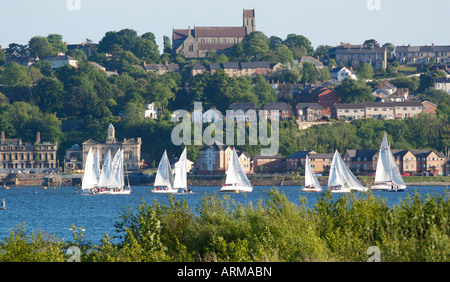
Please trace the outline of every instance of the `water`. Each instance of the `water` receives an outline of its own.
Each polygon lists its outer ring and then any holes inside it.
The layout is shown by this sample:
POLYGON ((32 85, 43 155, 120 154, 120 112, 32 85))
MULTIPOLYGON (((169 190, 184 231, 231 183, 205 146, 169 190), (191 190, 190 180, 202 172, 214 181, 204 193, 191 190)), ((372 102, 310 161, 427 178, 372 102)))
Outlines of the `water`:
MULTIPOLYGON (((9 189, 0 188, 0 199, 5 198, 7 210, 0 210, 0 242, 10 235, 11 230, 15 229, 19 223, 24 223, 26 232, 37 231, 45 231, 45 233, 54 235, 59 239, 70 242, 73 238, 72 225, 84 229, 85 238, 89 243, 99 244, 105 233, 111 236, 116 235, 114 225, 126 207, 131 207, 133 211, 144 200, 148 203, 152 203, 155 198, 161 203, 168 200, 168 194, 156 194, 151 192, 152 186, 133 186, 131 195, 82 195, 76 187, 61 187, 44 189, 40 187, 13 187, 9 189)), ((194 193, 188 194, 176 194, 175 197, 186 200, 194 212, 205 193, 224 195, 229 195, 231 199, 241 203, 252 202, 256 204, 258 200, 267 198, 267 191, 271 190, 274 186, 255 186, 252 193, 219 193, 220 187, 192 187, 194 193)), ((424 199, 428 193, 431 197, 438 194, 443 196, 446 192, 446 186, 419 186, 408 188, 406 192, 393 193, 374 191, 374 195, 386 198, 389 205, 398 203, 409 194, 414 194, 416 190, 424 199)), ((298 204, 300 197, 306 197, 308 207, 313 207, 320 193, 302 192, 298 186, 281 186, 276 188, 285 194, 289 200, 298 204)), ((339 197, 343 194, 333 194, 333 197, 339 197)))

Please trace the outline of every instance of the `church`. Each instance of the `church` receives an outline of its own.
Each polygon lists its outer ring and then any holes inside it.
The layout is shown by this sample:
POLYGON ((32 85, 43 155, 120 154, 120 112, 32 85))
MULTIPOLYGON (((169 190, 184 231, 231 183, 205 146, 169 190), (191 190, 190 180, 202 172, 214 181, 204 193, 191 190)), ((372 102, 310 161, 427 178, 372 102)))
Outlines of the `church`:
POLYGON ((241 42, 245 36, 255 31, 256 27, 255 22, 255 9, 249 10, 243 9, 243 25, 240 27, 197 27, 185 29, 173 29, 172 39, 173 47, 172 52, 175 54, 182 54, 187 58, 199 58, 206 57, 209 51, 213 50, 218 54, 222 53, 227 54, 235 43, 241 42))
POLYGON ((100 162, 102 163, 108 151, 111 150, 112 158, 120 147, 123 151, 124 155, 124 163, 126 171, 139 171, 141 163, 140 159, 141 151, 141 147, 142 141, 140 137, 136 138, 126 139, 125 137, 123 141, 116 140, 115 135, 115 129, 113 125, 109 124, 107 131, 107 137, 105 142, 101 142, 90 139, 82 143, 83 168, 88 153, 91 148, 99 150, 100 154, 100 162))

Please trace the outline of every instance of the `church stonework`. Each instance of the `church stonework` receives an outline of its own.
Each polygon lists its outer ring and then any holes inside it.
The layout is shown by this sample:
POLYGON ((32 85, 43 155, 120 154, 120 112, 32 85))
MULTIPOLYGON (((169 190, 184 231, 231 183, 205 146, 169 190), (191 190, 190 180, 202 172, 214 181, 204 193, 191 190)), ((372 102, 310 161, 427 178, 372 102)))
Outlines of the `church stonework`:
POLYGON ((173 45, 173 54, 182 54, 187 58, 197 58, 206 57, 209 52, 213 51, 217 53, 229 53, 231 48, 234 44, 242 41, 246 35, 256 31, 255 14, 255 10, 247 10, 243 9, 243 25, 240 27, 197 27, 185 29, 173 29, 172 39, 173 45))
POLYGON ((124 163, 126 171, 139 171, 140 167, 142 163, 140 159, 141 151, 141 147, 142 141, 140 137, 136 138, 132 138, 128 139, 124 138, 123 141, 117 141, 115 137, 115 129, 113 125, 109 124, 107 131, 107 137, 105 142, 100 142, 90 139, 82 143, 83 161, 83 168, 88 153, 91 148, 99 150, 100 154, 100 162, 101 165, 109 149, 110 150, 112 158, 120 147, 123 151, 124 155, 124 163))

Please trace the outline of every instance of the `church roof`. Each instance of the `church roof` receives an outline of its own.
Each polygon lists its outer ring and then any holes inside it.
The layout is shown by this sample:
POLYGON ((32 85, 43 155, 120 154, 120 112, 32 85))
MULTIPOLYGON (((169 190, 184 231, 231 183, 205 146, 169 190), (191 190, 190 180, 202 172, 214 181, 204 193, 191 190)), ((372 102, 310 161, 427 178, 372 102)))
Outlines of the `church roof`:
POLYGON ((243 37, 246 35, 246 31, 245 27, 196 27, 194 28, 195 36, 196 38, 203 37, 243 37))

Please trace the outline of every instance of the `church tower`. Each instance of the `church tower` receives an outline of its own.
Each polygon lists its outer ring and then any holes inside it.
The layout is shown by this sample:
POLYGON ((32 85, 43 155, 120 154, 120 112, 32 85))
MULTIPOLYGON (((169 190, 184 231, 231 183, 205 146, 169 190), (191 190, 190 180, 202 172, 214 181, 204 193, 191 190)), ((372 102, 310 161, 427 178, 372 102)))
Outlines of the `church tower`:
POLYGON ((243 12, 243 27, 247 28, 246 29, 246 35, 247 35, 255 31, 256 31, 255 16, 255 9, 249 10, 244 9, 243 12))
POLYGON ((114 126, 110 123, 108 127, 107 134, 106 144, 107 143, 115 143, 115 130, 114 126))

